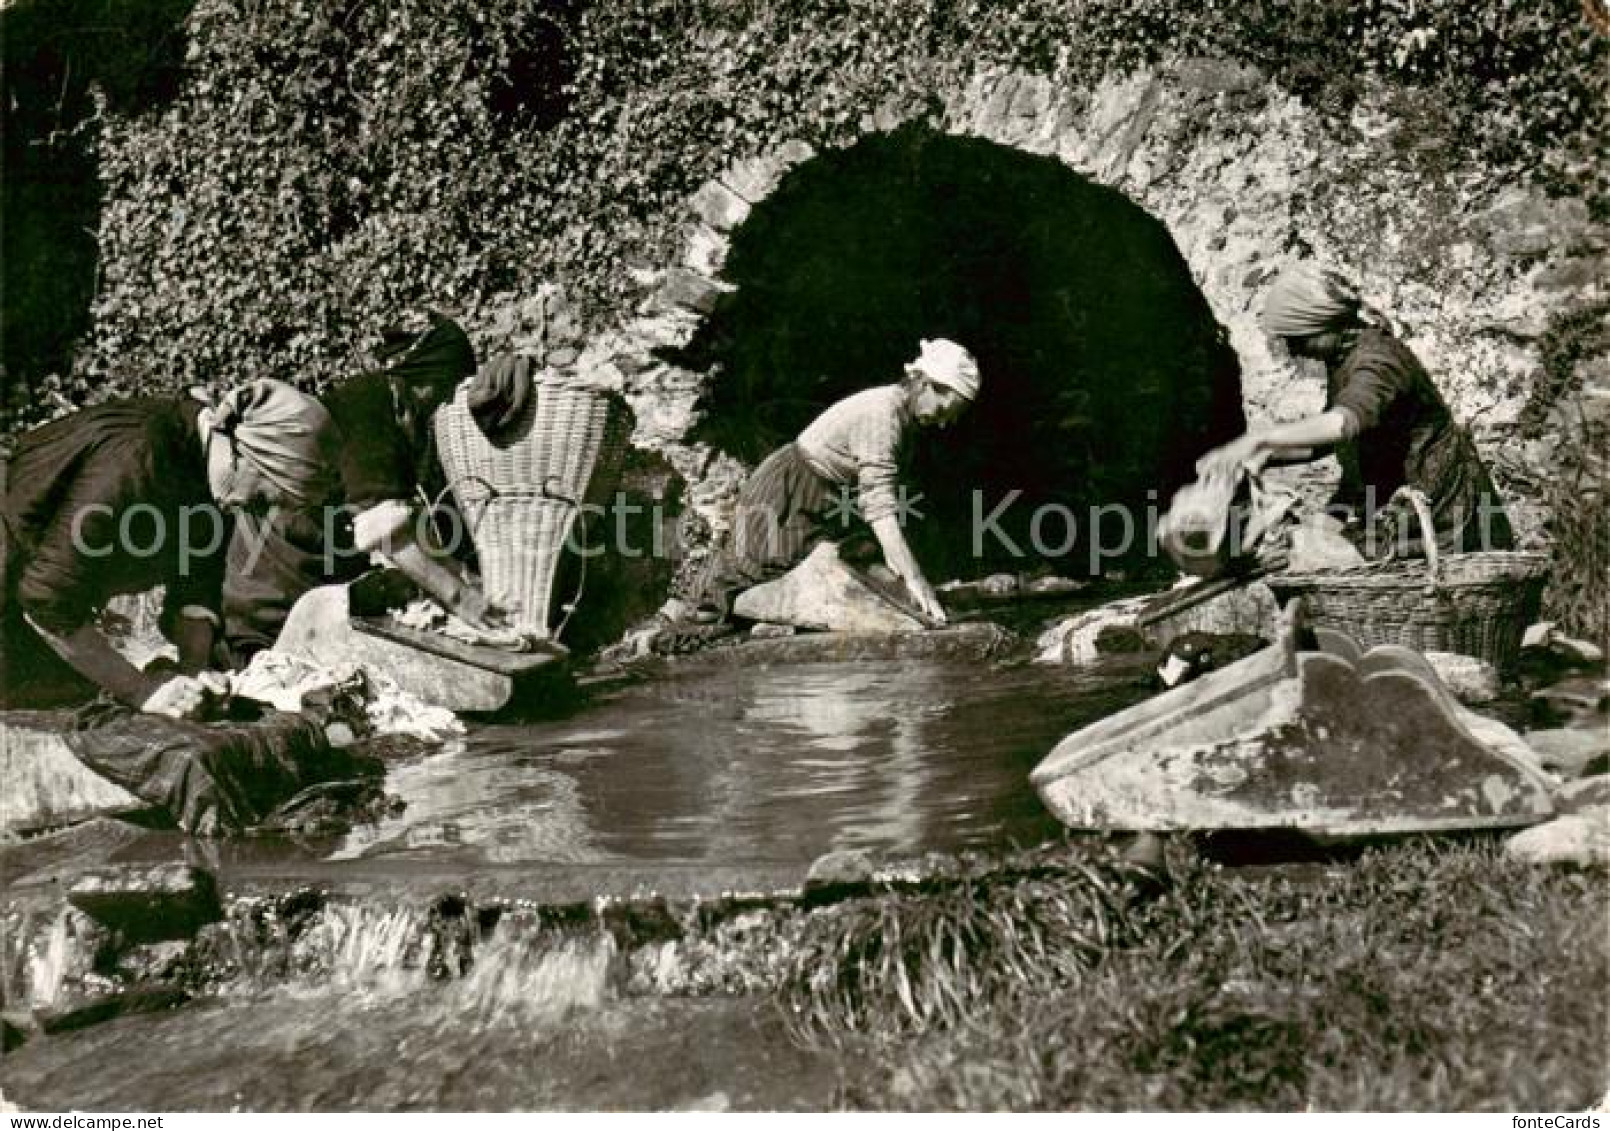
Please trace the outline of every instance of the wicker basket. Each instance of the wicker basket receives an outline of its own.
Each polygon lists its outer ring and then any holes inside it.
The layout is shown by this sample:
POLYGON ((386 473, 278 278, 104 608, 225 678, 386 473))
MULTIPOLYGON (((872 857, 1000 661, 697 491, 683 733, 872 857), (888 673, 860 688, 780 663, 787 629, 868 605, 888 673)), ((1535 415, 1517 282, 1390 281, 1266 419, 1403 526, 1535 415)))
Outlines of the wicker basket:
POLYGON ((554 580, 582 504, 599 503, 614 488, 626 444, 618 397, 567 379, 557 370, 539 372, 524 414, 506 442, 494 444, 479 430, 467 406, 468 381, 436 415, 434 427, 440 458, 450 486, 473 536, 488 598, 510 611, 512 622, 523 630, 546 638, 551 632, 554 580))
POLYGON ((1491 552, 1438 555, 1428 503, 1422 493, 1405 487, 1397 495, 1407 497, 1419 515, 1427 559, 1383 562, 1345 569, 1272 575, 1265 580, 1282 602, 1302 596, 1310 623, 1346 632, 1365 647, 1396 643, 1421 651, 1443 651, 1475 656, 1503 670, 1515 663, 1526 627, 1536 619, 1548 570, 1546 554, 1491 552))

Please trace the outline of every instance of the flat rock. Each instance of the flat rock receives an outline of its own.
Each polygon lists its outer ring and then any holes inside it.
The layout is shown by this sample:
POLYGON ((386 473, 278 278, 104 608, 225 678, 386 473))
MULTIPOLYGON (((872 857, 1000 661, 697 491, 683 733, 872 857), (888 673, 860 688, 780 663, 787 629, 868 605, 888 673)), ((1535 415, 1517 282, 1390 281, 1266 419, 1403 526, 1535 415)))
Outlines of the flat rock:
POLYGON ((38 833, 16 842, 0 845, 0 881, 10 888, 62 882, 103 863, 135 842, 152 834, 138 825, 111 817, 96 817, 61 828, 38 833))
POLYGON ((350 622, 347 586, 318 587, 304 595, 291 610, 274 648, 331 669, 353 662, 385 675, 402 690, 432 704, 463 712, 496 712, 508 704, 515 689, 512 677, 357 630, 350 622))
POLYGON ((168 986, 140 986, 127 990, 88 997, 69 1002, 60 1007, 39 1011, 36 1015, 42 1031, 47 1034, 58 1034, 82 1029, 129 1014, 156 1012, 174 1008, 187 1002, 191 996, 184 990, 168 986))
POLYGON ((1105 634, 1110 637, 1113 631, 1124 630, 1127 641, 1129 631, 1139 632, 1135 621, 1153 598, 1143 596, 1121 599, 1059 620, 1042 632, 1036 642, 1036 662, 1081 666, 1094 664, 1102 653, 1097 641, 1105 634))
POLYGON ((1600 774, 1595 776, 1565 783, 1556 792, 1556 808, 1561 815, 1576 813, 1590 809, 1610 806, 1610 774, 1600 774))
POLYGON ((26 833, 82 821, 95 817, 148 809, 148 804, 87 767, 74 755, 63 737, 69 719, 64 713, 50 712, 0 712, 0 794, 0 828, 15 833, 26 833))
POLYGON ((1513 858, 1535 864, 1570 866, 1585 868, 1610 868, 1610 806, 1601 805, 1583 809, 1557 818, 1513 836, 1506 842, 1505 852, 1513 858))
POLYGON ((103 926, 119 932, 127 943, 138 945, 188 937, 202 926, 223 917, 216 882, 210 873, 187 865, 169 864, 153 866, 121 866, 98 869, 79 878, 67 891, 68 902, 103 926))
POLYGON ((782 577, 745 591, 735 601, 734 612, 747 619, 822 631, 865 633, 895 633, 920 631, 923 625, 873 592, 840 558, 836 544, 822 542, 801 563, 782 577))
POLYGON ((896 661, 913 657, 978 661, 999 657, 1015 647, 1017 638, 997 624, 974 622, 940 629, 900 633, 813 632, 772 639, 743 639, 740 643, 720 644, 688 655, 660 658, 641 666, 647 675, 659 667, 683 669, 710 667, 746 667, 762 665, 872 661, 896 661))
POLYGON ((1604 762, 1610 755, 1610 734, 1600 727, 1570 727, 1530 731, 1524 734, 1524 740, 1535 753, 1542 767, 1567 778, 1579 777, 1591 767, 1604 762))

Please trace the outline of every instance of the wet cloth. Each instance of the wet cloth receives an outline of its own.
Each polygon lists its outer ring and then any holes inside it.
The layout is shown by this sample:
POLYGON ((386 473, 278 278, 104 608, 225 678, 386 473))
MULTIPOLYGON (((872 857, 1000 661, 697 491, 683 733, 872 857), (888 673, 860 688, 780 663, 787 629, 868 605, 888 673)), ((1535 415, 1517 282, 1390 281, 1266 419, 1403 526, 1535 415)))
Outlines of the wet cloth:
POLYGON ((351 376, 324 393, 321 399, 345 439, 338 463, 339 486, 330 509, 312 517, 281 512, 264 521, 243 522, 229 550, 229 570, 224 587, 225 632, 232 649, 241 660, 274 642, 294 601, 315 586, 352 580, 367 568, 368 555, 357 551, 353 528, 355 515, 389 504, 413 504, 422 488, 432 487, 438 475, 428 412, 421 411, 412 398, 413 387, 428 387, 440 401, 450 398, 458 382, 475 370, 474 352, 464 331, 453 321, 438 317, 423 335, 404 339, 386 368, 351 376))
POLYGON ((686 591, 676 594, 693 607, 725 617, 737 593, 787 572, 828 536, 843 533, 844 524, 833 520, 833 510, 840 498, 839 486, 823 478, 806 462, 797 444, 786 444, 765 459, 739 490, 731 538, 712 548, 708 562, 686 591))
POLYGON ((217 614, 231 521, 212 501, 198 424, 199 403, 173 399, 131 399, 84 409, 24 434, 7 469, 0 569, 0 696, 13 706, 57 704, 82 698, 92 688, 56 655, 23 618, 24 612, 48 632, 65 635, 93 621, 110 597, 166 586, 160 626, 170 637, 178 614, 187 607, 217 614))
POLYGON ((65 742, 85 765, 143 800, 167 811, 183 829, 197 835, 219 835, 246 830, 264 819, 282 803, 314 783, 379 777, 384 767, 375 759, 330 746, 318 723, 292 714, 272 713, 255 723, 207 724, 142 714, 102 698, 77 712, 65 742))
MULTIPOLYGON (((1331 506, 1363 522, 1363 551, 1372 558, 1388 552, 1411 512, 1386 512, 1387 503, 1400 486, 1418 487, 1430 501, 1438 548, 1449 553, 1512 548, 1512 530, 1495 489, 1467 431, 1456 424, 1426 371, 1405 345, 1381 329, 1363 329, 1351 350, 1328 371, 1328 407, 1352 414, 1359 427, 1355 437, 1336 446, 1344 475, 1331 506), (1388 520, 1372 532, 1371 515, 1380 511, 1388 520)), ((1412 541, 1397 548, 1414 552, 1412 541)))
POLYGON ((856 485, 859 511, 868 524, 898 513, 898 470, 900 446, 911 421, 907 390, 898 384, 863 390, 829 407, 801 433, 797 441, 798 454, 820 478, 834 485, 856 485))

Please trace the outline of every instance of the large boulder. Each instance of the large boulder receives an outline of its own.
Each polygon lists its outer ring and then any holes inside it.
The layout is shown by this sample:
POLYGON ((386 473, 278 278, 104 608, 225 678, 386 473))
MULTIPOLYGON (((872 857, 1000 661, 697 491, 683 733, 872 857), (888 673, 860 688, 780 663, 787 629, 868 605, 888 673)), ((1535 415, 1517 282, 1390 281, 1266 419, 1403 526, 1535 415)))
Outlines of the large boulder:
POLYGON ((822 543, 801 563, 781 578, 753 587, 739 596, 733 610, 746 619, 825 631, 864 633, 896 633, 922 631, 923 625, 871 590, 840 558, 836 544, 822 543))

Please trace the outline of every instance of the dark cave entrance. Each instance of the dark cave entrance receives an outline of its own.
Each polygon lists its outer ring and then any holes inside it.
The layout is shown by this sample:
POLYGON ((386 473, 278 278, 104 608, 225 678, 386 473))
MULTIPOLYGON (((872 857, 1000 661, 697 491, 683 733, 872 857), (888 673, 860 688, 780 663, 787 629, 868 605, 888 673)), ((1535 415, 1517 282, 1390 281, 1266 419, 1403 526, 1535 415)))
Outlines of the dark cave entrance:
MULTIPOLYGON (((1075 577, 1092 572, 1090 519, 1096 508, 1127 508, 1143 544, 1148 505, 1165 506, 1173 490, 1191 478, 1195 457, 1243 428, 1237 358, 1164 225, 1118 192, 1090 182, 1053 159, 913 125, 819 157, 793 170, 734 234, 723 277, 737 288, 716 307, 679 362, 713 373, 697 438, 752 464, 792 437, 828 404, 860 388, 896 381, 923 337, 946 336, 966 344, 980 360, 985 388, 971 411, 947 431, 915 430, 907 481, 924 496, 905 531, 929 575, 936 580, 1047 565, 1075 577)), ((1150 557, 1139 544, 1095 564, 1135 568, 1150 557)), ((1102 546, 1118 543, 1122 522, 1110 509, 1104 513, 1102 546)))

